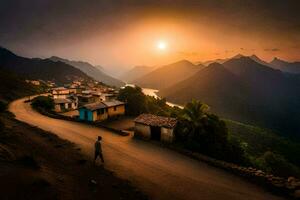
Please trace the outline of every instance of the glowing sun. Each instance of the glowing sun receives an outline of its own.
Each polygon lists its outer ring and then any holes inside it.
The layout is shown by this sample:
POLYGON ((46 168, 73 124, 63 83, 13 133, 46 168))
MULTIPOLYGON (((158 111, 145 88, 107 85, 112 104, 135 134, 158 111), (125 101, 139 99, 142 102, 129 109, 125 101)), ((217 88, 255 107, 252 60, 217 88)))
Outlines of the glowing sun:
POLYGON ((157 44, 157 48, 160 50, 165 50, 167 47, 167 43, 164 41, 159 41, 157 44))

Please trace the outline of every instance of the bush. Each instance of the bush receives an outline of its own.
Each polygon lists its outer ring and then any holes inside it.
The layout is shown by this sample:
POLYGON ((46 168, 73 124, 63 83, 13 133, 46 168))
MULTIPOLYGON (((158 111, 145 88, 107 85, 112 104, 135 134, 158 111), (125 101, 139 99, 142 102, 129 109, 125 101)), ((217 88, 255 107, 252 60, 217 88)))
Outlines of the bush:
POLYGON ((4 112, 7 108, 8 107, 8 103, 6 101, 0 100, 0 112, 4 112))
POLYGON ((39 97, 35 97, 32 101, 32 104, 31 104, 34 108, 39 109, 43 109, 49 111, 53 110, 54 108, 54 103, 53 99, 49 98, 51 97, 43 96, 37 96, 39 97))
POLYGON ((261 156, 255 160, 255 166, 269 173, 276 174, 274 175, 286 177, 290 176, 294 176, 299 177, 300 175, 300 170, 294 165, 288 162, 282 155, 269 151, 267 151, 261 156))

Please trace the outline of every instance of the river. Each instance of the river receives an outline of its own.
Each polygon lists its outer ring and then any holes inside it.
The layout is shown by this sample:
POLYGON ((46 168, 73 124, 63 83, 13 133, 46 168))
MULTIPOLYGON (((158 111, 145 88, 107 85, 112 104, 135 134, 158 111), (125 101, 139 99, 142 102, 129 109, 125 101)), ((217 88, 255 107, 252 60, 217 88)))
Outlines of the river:
MULTIPOLYGON (((148 88, 142 88, 142 92, 146 95, 155 97, 156 98, 160 98, 157 94, 157 92, 160 90, 148 88)), ((180 108, 184 108, 183 107, 182 105, 175 104, 167 101, 166 103, 168 103, 166 104, 173 107, 176 106, 180 108)), ((135 87, 135 85, 133 84, 126 84, 126 86, 135 87)))

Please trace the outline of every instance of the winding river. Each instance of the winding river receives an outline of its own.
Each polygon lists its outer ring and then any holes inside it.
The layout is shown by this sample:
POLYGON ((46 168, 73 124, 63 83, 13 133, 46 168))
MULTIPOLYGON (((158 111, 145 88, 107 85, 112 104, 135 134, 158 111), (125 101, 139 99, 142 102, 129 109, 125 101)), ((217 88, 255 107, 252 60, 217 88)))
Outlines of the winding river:
MULTIPOLYGON (((142 88, 142 92, 146 95, 155 97, 156 98, 160 98, 157 94, 157 92, 160 90, 148 88, 142 88)), ((168 105, 173 107, 176 106, 180 108, 184 108, 183 107, 182 105, 175 104, 170 102, 166 102, 167 104, 168 105)), ((133 84, 126 84, 126 86, 135 87, 135 85, 133 84)))

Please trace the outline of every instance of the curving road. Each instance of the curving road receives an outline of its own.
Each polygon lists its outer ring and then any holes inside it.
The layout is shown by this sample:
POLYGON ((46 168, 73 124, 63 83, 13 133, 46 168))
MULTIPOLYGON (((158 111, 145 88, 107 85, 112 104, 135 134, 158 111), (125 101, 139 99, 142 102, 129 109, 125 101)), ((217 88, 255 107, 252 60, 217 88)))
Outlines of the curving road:
POLYGON ((226 172, 167 149, 156 146, 146 142, 133 139, 130 137, 123 137, 103 129, 84 124, 50 118, 42 115, 32 110, 29 104, 23 103, 24 99, 20 99, 10 104, 9 110, 15 114, 17 119, 56 134, 60 137, 66 139, 79 145, 84 153, 92 157, 94 141, 99 134, 103 137, 103 151, 106 162, 105 167, 115 172, 119 177, 128 179, 137 187, 146 193, 152 199, 189 199, 194 200, 198 199, 205 200, 215 199, 246 200, 261 200, 282 199, 265 191, 257 186, 226 172))

